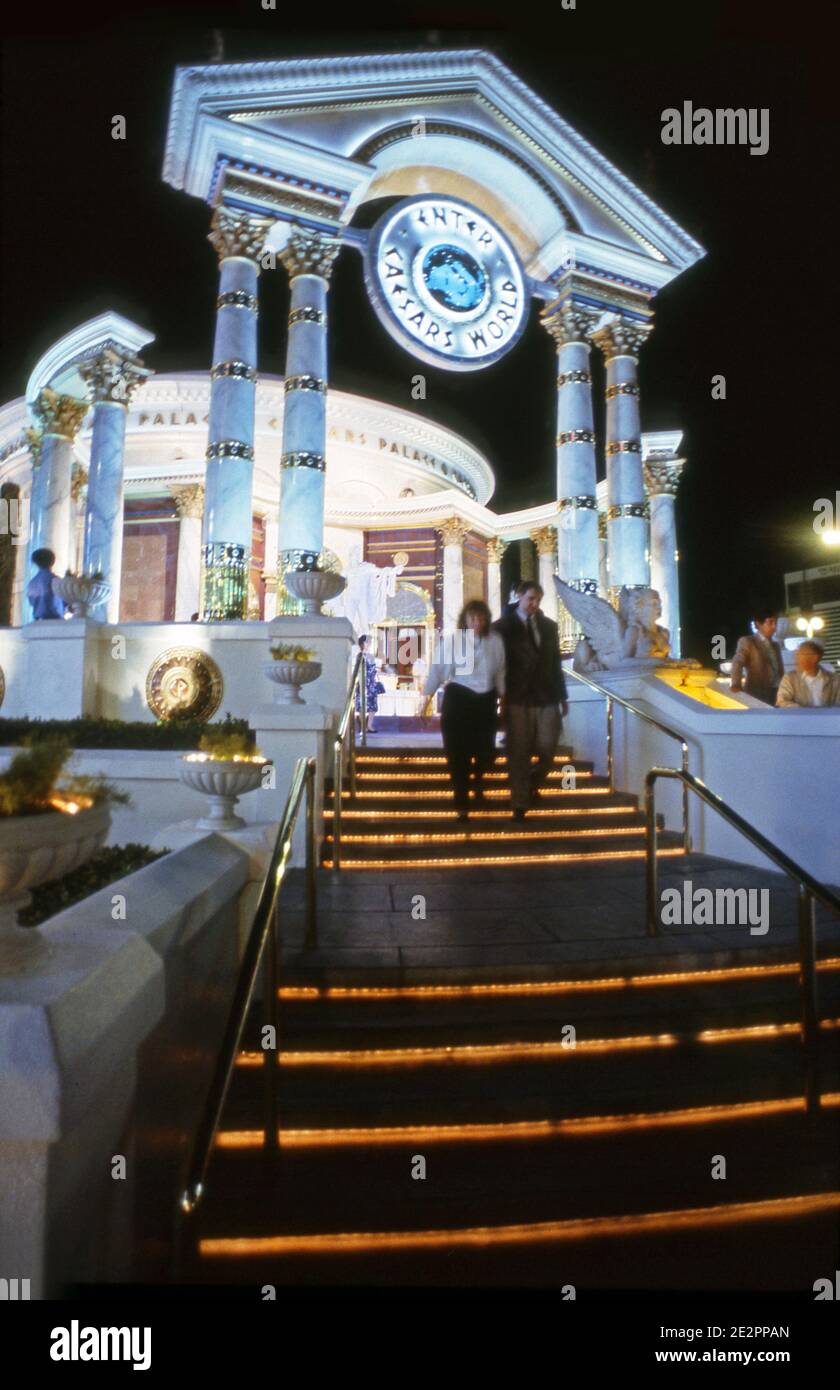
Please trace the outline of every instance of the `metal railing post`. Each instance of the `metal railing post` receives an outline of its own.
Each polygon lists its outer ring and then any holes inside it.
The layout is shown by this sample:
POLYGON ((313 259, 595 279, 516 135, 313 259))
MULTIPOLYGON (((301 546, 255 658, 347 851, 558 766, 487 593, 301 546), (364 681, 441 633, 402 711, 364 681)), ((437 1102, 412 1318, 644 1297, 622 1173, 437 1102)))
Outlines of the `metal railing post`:
POLYGON ((608 785, 610 793, 614 791, 614 750, 613 737, 614 729, 613 724, 614 720, 612 699, 608 696, 607 699, 607 767, 608 785))
POLYGON ((306 888, 306 925, 304 941, 304 950, 317 950, 317 891, 316 822, 315 813, 316 787, 315 780, 317 762, 313 759, 308 762, 307 775, 306 806, 306 861, 305 866, 306 888))
MULTIPOLYGON (((683 779, 682 784, 683 841, 683 852, 689 854, 691 846, 689 824, 689 787, 687 782, 683 779)), ((682 770, 684 774, 689 774, 689 752, 687 744, 682 742, 682 770)))
POLYGON ((361 720, 360 741, 362 747, 367 747, 367 670, 366 661, 363 656, 362 664, 360 668, 360 716, 361 720))
POLYGON ((657 831, 655 801, 655 777, 650 773, 646 776, 645 787, 646 866, 646 904, 647 936, 656 937, 659 933, 659 905, 658 888, 657 831))
POLYGON ((798 893, 799 977, 801 1012, 801 1033, 804 1067, 804 1094, 806 1114, 813 1117, 819 1113, 821 1105, 820 1090, 820 1031, 817 992, 815 933, 815 905, 813 897, 804 885, 800 883, 798 893))
POLYGON ((342 739, 340 735, 335 741, 334 750, 333 799, 333 842, 332 865, 334 872, 338 872, 340 868, 341 805, 343 772, 342 739))
POLYGON ((266 1154, 275 1154, 278 1147, 278 1059, 279 1037, 277 963, 277 924, 278 908, 275 902, 263 955, 264 1007, 264 1022, 271 1027, 272 1046, 267 1047, 263 1038, 264 1141, 262 1150, 266 1154))

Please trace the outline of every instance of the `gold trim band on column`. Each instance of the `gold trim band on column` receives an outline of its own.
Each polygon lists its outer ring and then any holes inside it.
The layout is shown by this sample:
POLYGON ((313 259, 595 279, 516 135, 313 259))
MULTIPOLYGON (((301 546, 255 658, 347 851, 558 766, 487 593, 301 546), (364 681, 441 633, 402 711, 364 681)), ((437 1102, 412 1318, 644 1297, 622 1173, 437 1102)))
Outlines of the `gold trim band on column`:
POLYGON ((635 503, 631 504, 624 504, 609 506, 607 513, 608 521, 614 521, 621 518, 631 517, 645 519, 649 519, 649 511, 647 503, 635 503))
POLYGON ((576 429, 574 430, 561 432, 556 438, 556 442, 557 446, 564 446, 573 443, 595 443, 595 435, 593 431, 586 429, 576 429))
POLYGON ((292 391, 305 390, 326 394, 327 384, 325 380, 308 374, 303 374, 286 378, 284 385, 287 393, 292 391))
POLYGON ((325 456, 307 451, 294 451, 281 455, 280 469, 305 468, 314 469, 318 471, 325 471, 325 456))
POLYGON ((577 383, 590 384, 592 379, 591 374, 588 370, 576 369, 559 374, 557 378, 557 387, 560 388, 570 383, 577 383))
POLYGON ((611 455, 619 453, 641 453, 641 444, 639 440, 618 440, 607 443, 606 454, 611 455))
POLYGON ((629 382, 613 383, 605 389, 606 399, 610 400, 620 395, 639 396, 639 388, 638 384, 629 382))
POLYGON ((221 293, 217 296, 216 305, 217 309, 231 307, 245 309, 256 313, 258 306, 257 297, 249 292, 242 290, 233 290, 221 293))
POLYGON ((290 311, 288 318, 288 326, 291 327, 297 323, 308 322, 324 325, 326 322, 326 311, 316 306, 301 306, 290 311))
POLYGON ((257 377, 256 368, 241 360, 231 360, 216 364, 211 369, 211 379, 216 380, 224 378, 235 378, 255 382, 257 377))
POLYGON ((580 509, 593 510, 597 510, 597 498, 592 495, 578 495, 559 499, 558 504, 559 510, 575 510, 580 509))
POLYGON ((208 445, 205 456, 206 460, 229 457, 243 459, 249 461, 254 461, 254 447, 241 441, 225 440, 212 443, 208 445))
POLYGON ((311 571, 316 570, 320 552, 312 552, 296 548, 281 551, 278 558, 278 571, 281 576, 286 571, 311 571))

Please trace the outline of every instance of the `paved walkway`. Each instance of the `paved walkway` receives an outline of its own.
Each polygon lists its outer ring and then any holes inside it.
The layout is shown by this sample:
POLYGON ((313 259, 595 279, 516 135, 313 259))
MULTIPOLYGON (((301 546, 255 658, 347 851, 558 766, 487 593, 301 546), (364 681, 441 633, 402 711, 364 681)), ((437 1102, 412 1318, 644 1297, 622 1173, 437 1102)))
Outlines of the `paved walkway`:
MULTIPOLYGON (((704 855, 661 861, 660 888, 681 887, 687 878, 695 889, 745 888, 769 890, 768 932, 752 935, 749 926, 664 925, 658 938, 646 936, 644 860, 533 868, 355 871, 336 878, 326 870, 319 873, 319 950, 302 955, 302 874, 293 871, 281 897, 284 968, 289 972, 356 973, 369 984, 394 980, 480 977, 484 972, 500 979, 601 975, 610 970, 652 971, 718 967, 797 958, 796 890, 784 876, 704 855)), ((817 908, 818 955, 840 955, 840 919, 817 908)))

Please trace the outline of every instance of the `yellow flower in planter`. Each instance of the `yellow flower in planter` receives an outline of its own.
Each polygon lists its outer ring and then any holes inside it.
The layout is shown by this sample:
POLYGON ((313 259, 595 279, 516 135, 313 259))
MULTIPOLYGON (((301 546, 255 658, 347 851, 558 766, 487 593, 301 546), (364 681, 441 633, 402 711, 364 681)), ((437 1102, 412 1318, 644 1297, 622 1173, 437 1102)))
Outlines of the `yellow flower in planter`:
POLYGON ((274 660, 278 660, 302 662, 308 662, 317 660, 317 652, 298 645, 279 644, 271 647, 271 655, 274 660))

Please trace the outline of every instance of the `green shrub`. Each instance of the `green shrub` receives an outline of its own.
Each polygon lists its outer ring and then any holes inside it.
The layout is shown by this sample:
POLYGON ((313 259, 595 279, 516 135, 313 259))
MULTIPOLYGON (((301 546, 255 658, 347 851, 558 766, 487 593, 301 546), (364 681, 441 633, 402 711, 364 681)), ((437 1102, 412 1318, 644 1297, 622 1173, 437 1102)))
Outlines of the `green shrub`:
POLYGON ((33 888, 31 903, 18 912, 18 923, 22 926, 35 926, 101 889, 165 855, 169 850, 152 850, 149 846, 136 843, 130 843, 123 846, 112 846, 101 849, 86 863, 57 879, 33 888))
POLYGON ((229 714, 218 725, 207 725, 199 741, 199 750, 219 759, 230 759, 236 756, 247 756, 253 752, 254 735, 246 728, 242 727, 243 721, 233 720, 229 714))
POLYGON ((119 789, 103 777, 81 776, 69 777, 59 782, 61 771, 73 751, 67 739, 52 737, 34 740, 15 754, 8 768, 0 776, 0 817, 42 814, 53 810, 52 795, 58 791, 67 799, 90 799, 96 806, 104 803, 130 805, 129 793, 119 789))
POLYGON ((0 747, 15 745, 26 739, 62 738, 67 740, 72 749, 131 749, 193 751, 198 749, 201 738, 209 731, 226 725, 228 732, 240 731, 246 738, 249 750, 253 748, 255 736, 244 719, 232 719, 228 716, 216 726, 194 718, 152 722, 99 719, 83 717, 68 720, 0 719, 0 747))

